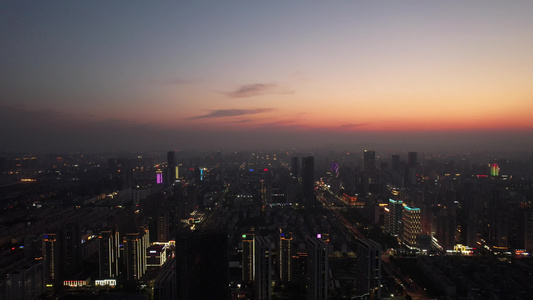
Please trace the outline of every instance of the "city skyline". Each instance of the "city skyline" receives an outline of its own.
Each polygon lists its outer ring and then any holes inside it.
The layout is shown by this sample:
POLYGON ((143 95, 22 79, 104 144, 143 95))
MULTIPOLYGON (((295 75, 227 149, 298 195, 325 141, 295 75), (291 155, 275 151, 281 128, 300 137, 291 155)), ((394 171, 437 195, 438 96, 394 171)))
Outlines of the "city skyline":
POLYGON ((471 151, 475 150, 526 151, 533 149, 532 90, 527 81, 533 76, 532 2, 497 3, 448 1, 432 3, 412 1, 310 3, 301 1, 286 3, 229 1, 223 4, 213 1, 168 3, 156 5, 140 2, 98 2, 40 3, 23 1, 1 4, 0 23, 4 29, 1 33, 0 61, 4 67, 0 82, 1 151, 79 151, 175 149, 240 150, 287 147, 306 148, 330 145, 368 145, 373 148, 409 146, 416 149, 471 151))

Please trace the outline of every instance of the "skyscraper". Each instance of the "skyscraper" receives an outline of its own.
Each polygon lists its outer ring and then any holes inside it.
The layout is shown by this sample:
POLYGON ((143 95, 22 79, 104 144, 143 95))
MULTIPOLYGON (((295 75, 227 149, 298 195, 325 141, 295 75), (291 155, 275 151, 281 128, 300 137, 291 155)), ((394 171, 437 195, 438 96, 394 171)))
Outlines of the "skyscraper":
POLYGON ((356 249, 357 256, 358 276, 357 288, 359 296, 360 295, 368 294, 373 295, 369 298, 374 298, 381 299, 381 260, 382 250, 379 244, 372 240, 368 240, 358 239, 356 249))
POLYGON ((103 230, 98 237, 99 245, 99 277, 103 279, 115 278, 118 274, 119 258, 119 244, 120 242, 119 233, 111 230, 103 230))
POLYGON ((291 271, 291 267, 292 261, 291 263, 292 254, 291 247, 292 237, 292 233, 285 233, 280 228, 279 252, 279 268, 280 280, 282 284, 290 282, 292 276, 291 271))
POLYGON ((410 185, 415 185, 417 182, 418 162, 417 156, 417 152, 408 152, 408 158, 407 183, 410 185))
POLYGON ((308 298, 312 300, 324 300, 328 299, 329 269, 329 256, 327 244, 321 239, 314 237, 308 237, 307 241, 308 261, 308 298))
POLYGON ((73 222, 62 226, 60 230, 60 242, 61 274, 62 280, 74 278, 82 269, 81 233, 80 224, 77 222, 73 222))
POLYGON ((51 284, 57 283, 60 279, 60 262, 59 239, 56 233, 44 233, 43 236, 43 257, 45 264, 44 269, 45 273, 45 277, 46 283, 51 284))
POLYGON ((385 231, 394 236, 399 236, 401 231, 400 227, 402 219, 402 209, 403 203, 401 200, 397 200, 389 199, 389 203, 386 210, 385 221, 385 231))
POLYGON ((367 178, 375 179, 376 171, 375 155, 375 151, 373 150, 364 150, 363 163, 363 169, 364 173, 369 177, 367 178))
POLYGON ((260 300, 271 300, 272 296, 272 287, 271 283, 272 271, 272 265, 271 260, 272 252, 270 246, 271 242, 267 237, 259 236, 255 236, 255 258, 254 256, 255 263, 255 285, 256 295, 255 299, 260 300))
POLYGON ((255 241, 253 232, 248 234, 243 234, 242 237, 242 280, 245 282, 253 282, 254 278, 254 249, 255 241))
POLYGON ((420 208, 415 207, 411 207, 406 205, 403 211, 403 221, 402 240, 409 248, 413 249, 417 247, 417 239, 420 234, 421 230, 420 217, 420 208))
POLYGON ((315 203, 314 184, 314 156, 302 157, 302 173, 303 195, 303 202, 304 206, 309 207, 313 207, 315 203))
POLYGON ((299 177, 299 158, 297 157, 292 157, 291 160, 291 174, 294 178, 298 179, 299 177))
POLYGON ((167 175, 165 178, 165 185, 170 186, 168 185, 172 185, 175 182, 176 178, 176 163, 175 152, 170 150, 167 154, 167 175))
POLYGON ((392 155, 392 171, 395 172, 399 172, 400 170, 400 156, 398 155, 392 155))

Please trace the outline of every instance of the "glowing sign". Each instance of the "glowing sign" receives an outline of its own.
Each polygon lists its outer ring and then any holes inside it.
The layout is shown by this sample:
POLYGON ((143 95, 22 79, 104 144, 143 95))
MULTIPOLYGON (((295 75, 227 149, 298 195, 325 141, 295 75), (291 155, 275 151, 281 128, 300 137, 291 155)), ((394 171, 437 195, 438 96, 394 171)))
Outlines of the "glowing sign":
POLYGON ((162 184, 163 182, 163 176, 162 171, 158 170, 157 172, 156 170, 156 183, 158 184, 162 184))
POLYGON ((322 237, 322 235, 321 234, 317 234, 317 239, 321 239, 322 237))
POLYGON ((112 286, 112 287, 116 286, 116 280, 114 279, 105 279, 103 280, 95 280, 95 285, 98 286, 112 286))

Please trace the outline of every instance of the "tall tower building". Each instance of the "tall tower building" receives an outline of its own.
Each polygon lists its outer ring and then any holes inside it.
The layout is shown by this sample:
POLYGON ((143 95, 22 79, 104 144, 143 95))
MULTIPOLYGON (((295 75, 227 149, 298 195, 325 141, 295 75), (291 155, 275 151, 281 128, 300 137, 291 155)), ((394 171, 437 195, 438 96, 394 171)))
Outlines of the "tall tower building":
POLYGON ((165 183, 167 186, 171 185, 175 182, 176 178, 176 163, 175 152, 170 150, 167 154, 167 175, 165 178, 165 183))
POLYGON ((364 150, 363 163, 363 170, 366 175, 372 180, 375 179, 376 175, 375 150, 364 150))
POLYGON ((303 195, 303 200, 304 206, 309 207, 313 207, 315 203, 314 184, 314 156, 302 157, 302 173, 303 195))
POLYGON ((366 240, 358 239, 356 248, 358 267, 359 272, 357 286, 359 295, 369 294, 371 299, 375 298, 380 300, 381 296, 381 260, 382 250, 379 244, 372 240, 366 240))
POLYGON ((127 233, 124 239, 125 249, 126 273, 126 280, 130 282, 140 280, 145 273, 147 269, 146 254, 146 250, 149 246, 149 231, 145 228, 140 228, 139 232, 131 233, 127 233))
POLYGON ((56 233, 44 233, 43 236, 43 257, 44 263, 45 279, 46 283, 50 284, 59 283, 60 277, 60 255, 59 238, 56 233))
POLYGON ((395 172, 399 172, 400 170, 400 156, 398 155, 392 155, 392 162, 391 167, 392 165, 392 171, 395 172))
POLYGON ((292 239, 292 233, 285 233, 280 229, 279 253, 279 268, 280 280, 282 284, 290 283, 292 275, 291 273, 292 261, 291 263, 292 255, 291 247, 292 239))
POLYGON ((415 207, 411 207, 406 205, 403 211, 403 223, 402 240, 408 247, 412 249, 417 248, 418 244, 417 243, 417 239, 420 234, 421 230, 420 215, 420 208, 415 207))
POLYGON ((248 234, 243 234, 242 237, 242 280, 245 282, 254 282, 254 251, 255 241, 253 232, 248 234))
POLYGON ((408 152, 408 162, 407 179, 407 183, 410 185, 415 185, 417 182, 418 162, 417 156, 417 152, 408 152))
POLYGON ((329 256, 327 244, 322 240, 315 237, 310 237, 307 239, 308 261, 308 299, 315 300, 324 300, 328 299, 329 269, 329 256))
POLYGON ((292 177, 296 178, 297 180, 299 177, 299 158, 297 157, 292 157, 291 160, 291 173, 292 177))
POLYGON ((114 278, 118 275, 119 257, 119 246, 120 242, 119 233, 111 230, 103 230, 98 237, 99 245, 99 276, 103 279, 114 278))
POLYGON ((271 282, 272 274, 272 269, 271 256, 272 254, 270 246, 271 242, 267 237, 259 236, 255 236, 255 285, 256 295, 255 299, 260 300, 272 300, 272 286, 271 282))
POLYGON ((61 227, 60 232, 60 239, 61 275, 62 279, 71 279, 79 273, 82 269, 81 231, 80 226, 78 222, 74 222, 65 225, 61 227))
POLYGON ((394 236, 399 236, 401 231, 402 211, 403 203, 401 200, 397 200, 389 199, 389 203, 386 210, 385 221, 385 231, 394 236))

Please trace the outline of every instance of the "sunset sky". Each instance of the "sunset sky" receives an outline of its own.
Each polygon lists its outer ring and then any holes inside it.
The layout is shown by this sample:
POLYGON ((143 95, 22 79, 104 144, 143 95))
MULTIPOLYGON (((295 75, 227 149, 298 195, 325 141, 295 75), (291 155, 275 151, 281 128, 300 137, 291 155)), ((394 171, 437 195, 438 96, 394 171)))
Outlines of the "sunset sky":
POLYGON ((325 144, 420 145, 458 146, 462 149, 492 147, 502 150, 533 150, 533 1, 243 1, 0 1, 0 151, 42 151, 184 149, 242 149, 286 147, 318 147, 325 144))

